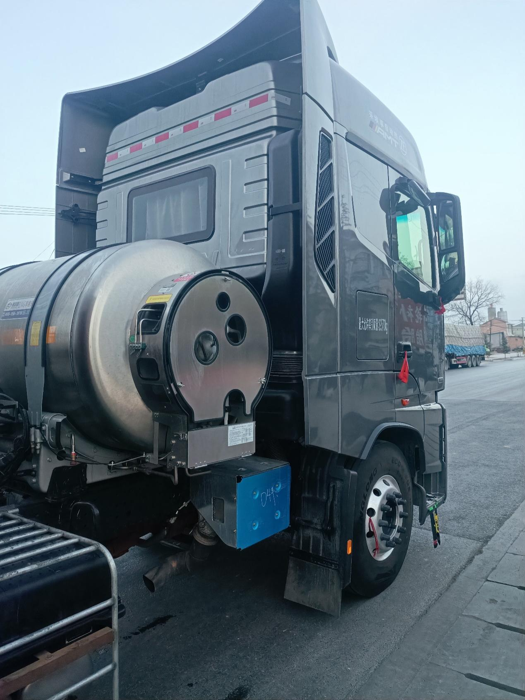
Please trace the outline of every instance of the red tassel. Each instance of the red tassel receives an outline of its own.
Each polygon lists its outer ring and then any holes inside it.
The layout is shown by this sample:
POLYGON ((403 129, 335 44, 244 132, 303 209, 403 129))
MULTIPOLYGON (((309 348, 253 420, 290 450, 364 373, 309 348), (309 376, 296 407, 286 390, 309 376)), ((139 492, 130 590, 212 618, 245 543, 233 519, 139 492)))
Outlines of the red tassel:
POLYGON ((446 309, 440 297, 440 306, 439 310, 435 311, 435 314, 438 315, 443 315, 446 311, 446 309))
POLYGON ((407 352, 405 352, 404 358, 401 369, 397 376, 403 383, 408 383, 409 375, 409 367, 407 355, 407 352))

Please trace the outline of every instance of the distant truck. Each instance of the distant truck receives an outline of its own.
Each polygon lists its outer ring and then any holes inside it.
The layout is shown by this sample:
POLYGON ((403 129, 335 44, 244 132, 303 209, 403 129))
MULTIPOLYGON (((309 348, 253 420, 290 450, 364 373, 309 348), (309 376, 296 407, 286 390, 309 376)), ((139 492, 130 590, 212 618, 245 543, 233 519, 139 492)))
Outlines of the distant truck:
POLYGON ((485 348, 483 335, 479 326, 462 325, 445 323, 445 352, 448 368, 451 369, 462 366, 467 367, 478 367, 485 358, 486 349, 485 348))

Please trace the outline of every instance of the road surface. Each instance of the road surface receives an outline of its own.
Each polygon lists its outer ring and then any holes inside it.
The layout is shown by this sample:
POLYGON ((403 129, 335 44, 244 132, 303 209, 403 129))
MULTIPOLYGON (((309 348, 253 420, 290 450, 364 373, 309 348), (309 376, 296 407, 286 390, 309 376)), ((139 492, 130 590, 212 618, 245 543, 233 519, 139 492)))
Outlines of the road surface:
POLYGON ((385 656, 398 646, 411 626, 439 597, 479 549, 523 501, 525 359, 485 363, 479 368, 447 371, 445 391, 440 395, 448 411, 449 461, 449 499, 440 512, 443 545, 434 552, 428 528, 414 528, 405 566, 395 583, 383 595, 367 601, 345 593, 341 618, 336 619, 282 600, 287 564, 286 547, 265 543, 239 553, 220 545, 214 565, 194 576, 172 581, 153 596, 143 586, 141 574, 157 563, 166 550, 134 550, 118 561, 120 594, 128 610, 121 624, 121 697, 125 700, 291 700, 359 698, 359 690, 385 656))

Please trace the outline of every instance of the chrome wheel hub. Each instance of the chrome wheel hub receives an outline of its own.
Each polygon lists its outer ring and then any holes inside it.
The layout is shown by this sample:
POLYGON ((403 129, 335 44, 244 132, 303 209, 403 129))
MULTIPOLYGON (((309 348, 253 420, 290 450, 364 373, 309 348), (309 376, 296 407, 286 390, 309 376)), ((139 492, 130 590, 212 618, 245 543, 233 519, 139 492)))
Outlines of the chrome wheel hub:
POLYGON ((365 528, 365 540, 370 554, 375 560, 380 561, 384 560, 390 556, 396 546, 402 543, 406 530, 404 523, 409 514, 404 508, 406 501, 402 496, 398 483, 391 475, 384 475, 377 480, 370 492, 366 509, 365 528))

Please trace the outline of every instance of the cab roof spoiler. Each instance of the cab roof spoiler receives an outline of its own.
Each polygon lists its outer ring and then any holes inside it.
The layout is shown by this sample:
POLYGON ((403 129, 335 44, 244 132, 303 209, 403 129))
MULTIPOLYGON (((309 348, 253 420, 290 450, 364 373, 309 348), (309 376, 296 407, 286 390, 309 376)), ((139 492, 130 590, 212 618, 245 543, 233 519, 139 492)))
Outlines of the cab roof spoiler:
POLYGON ((142 76, 115 84, 65 95, 62 102, 57 175, 57 186, 88 192, 98 191, 98 182, 102 177, 106 148, 110 134, 115 125, 152 107, 162 107, 173 104, 199 92, 212 80, 262 61, 286 59, 301 53, 300 0, 263 0, 253 11, 226 33, 200 50, 168 66, 142 76))

